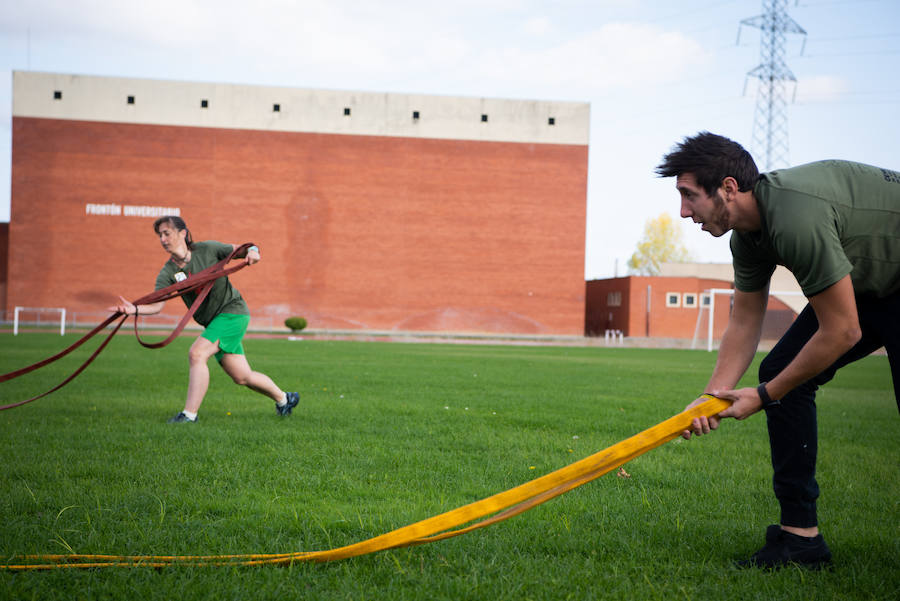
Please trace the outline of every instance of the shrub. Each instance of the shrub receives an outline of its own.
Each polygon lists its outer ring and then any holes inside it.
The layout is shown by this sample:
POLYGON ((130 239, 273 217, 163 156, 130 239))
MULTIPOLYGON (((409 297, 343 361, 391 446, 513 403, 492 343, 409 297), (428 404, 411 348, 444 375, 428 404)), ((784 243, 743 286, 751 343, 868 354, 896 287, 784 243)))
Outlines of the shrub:
POLYGON ((285 325, 290 329, 295 332, 303 330, 307 325, 307 321, 305 318, 296 316, 294 317, 290 317, 285 320, 285 325))

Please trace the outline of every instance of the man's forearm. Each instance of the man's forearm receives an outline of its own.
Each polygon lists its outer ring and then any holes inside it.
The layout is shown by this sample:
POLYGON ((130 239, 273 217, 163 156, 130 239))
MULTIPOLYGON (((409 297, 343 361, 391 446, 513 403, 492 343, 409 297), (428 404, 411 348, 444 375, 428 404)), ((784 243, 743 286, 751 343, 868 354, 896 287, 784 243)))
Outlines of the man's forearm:
POLYGON ((810 304, 816 315, 819 327, 789 364, 774 378, 766 386, 767 393, 773 399, 779 399, 798 386, 822 372, 856 344, 862 336, 859 324, 851 277, 847 275, 840 280, 817 295, 809 298, 810 304))
POLYGON ((857 342, 851 337, 824 332, 820 329, 811 337, 793 360, 774 378, 765 387, 771 399, 779 399, 798 386, 819 374, 830 366, 857 342))
POLYGON ((714 390, 732 390, 744 374, 755 356, 761 334, 761 322, 758 326, 752 323, 740 324, 731 322, 725 332, 721 342, 715 367, 705 392, 710 392, 714 390))

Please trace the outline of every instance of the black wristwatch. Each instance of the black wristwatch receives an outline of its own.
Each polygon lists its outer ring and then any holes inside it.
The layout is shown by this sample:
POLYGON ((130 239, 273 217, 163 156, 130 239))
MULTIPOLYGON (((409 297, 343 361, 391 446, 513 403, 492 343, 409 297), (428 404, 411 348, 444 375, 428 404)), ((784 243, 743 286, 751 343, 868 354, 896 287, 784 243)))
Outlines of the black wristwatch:
POLYGON ((758 394, 762 402, 762 408, 767 409, 771 407, 777 406, 781 404, 781 400, 773 400, 767 392, 766 387, 767 382, 761 382, 757 388, 758 394))

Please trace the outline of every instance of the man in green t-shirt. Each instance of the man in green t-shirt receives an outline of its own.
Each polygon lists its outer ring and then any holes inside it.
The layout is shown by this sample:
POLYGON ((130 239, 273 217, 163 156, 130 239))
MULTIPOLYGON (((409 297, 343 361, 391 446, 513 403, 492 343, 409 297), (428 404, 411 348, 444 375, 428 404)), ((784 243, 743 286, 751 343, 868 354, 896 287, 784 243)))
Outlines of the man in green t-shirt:
POLYGON ((730 231, 735 278, 733 309, 706 392, 734 403, 716 417, 696 418, 684 437, 705 434, 718 427, 721 418, 745 419, 763 408, 766 413, 773 469, 773 488, 781 508, 780 524, 768 527, 765 546, 740 566, 779 567, 790 562, 816 568, 829 564, 832 556, 818 528, 816 506, 819 490, 815 477, 817 442, 815 392, 818 387, 832 379, 837 369, 882 347, 887 349, 897 403, 900 410, 900 173, 849 161, 823 161, 760 175, 750 154, 734 141, 705 131, 676 145, 655 171, 662 177, 676 177, 676 187, 681 196, 681 217, 690 218, 716 238, 730 231), (759 387, 734 389, 753 359, 760 338, 771 276, 777 264, 785 266, 793 273, 810 302, 759 366, 759 387))
MULTIPOLYGON (((189 349, 189 381, 186 402, 183 410, 168 420, 171 424, 196 422, 198 412, 209 385, 208 360, 214 356, 227 374, 237 383, 275 400, 277 415, 288 416, 300 400, 297 392, 284 392, 265 374, 252 370, 245 356, 242 341, 250 320, 249 308, 240 294, 231 284, 226 275, 217 279, 209 293, 194 315, 194 320, 206 328, 189 349)), ((156 282, 156 290, 173 284, 205 269, 228 257, 235 250, 233 245, 212 241, 194 242, 183 220, 177 216, 165 216, 156 220, 154 227, 161 244, 171 256, 159 273, 156 282)), ((166 301, 136 306, 121 297, 122 304, 109 309, 132 315, 152 315, 161 311, 166 301)), ((245 258, 249 266, 260 260, 259 248, 252 246, 239 258, 245 258)), ((181 296, 188 308, 194 304, 197 294, 192 291, 181 296)))

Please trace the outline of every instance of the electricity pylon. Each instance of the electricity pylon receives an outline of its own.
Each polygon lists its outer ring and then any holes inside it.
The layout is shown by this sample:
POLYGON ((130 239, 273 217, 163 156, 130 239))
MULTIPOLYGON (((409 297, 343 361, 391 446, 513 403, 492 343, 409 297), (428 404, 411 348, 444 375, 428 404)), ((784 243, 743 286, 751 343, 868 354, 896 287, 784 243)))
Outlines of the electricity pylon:
MULTIPOLYGON (((796 79, 784 60, 786 33, 807 34, 786 12, 785 5, 787 0, 763 0, 763 15, 742 20, 739 24, 761 29, 760 64, 746 75, 759 79, 753 130, 753 143, 757 157, 764 157, 763 170, 789 166, 788 145, 788 125, 785 88, 788 81, 794 82, 794 91, 796 95, 796 79)), ((741 37, 739 25, 738 42, 741 37)))

